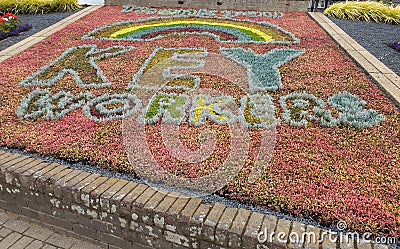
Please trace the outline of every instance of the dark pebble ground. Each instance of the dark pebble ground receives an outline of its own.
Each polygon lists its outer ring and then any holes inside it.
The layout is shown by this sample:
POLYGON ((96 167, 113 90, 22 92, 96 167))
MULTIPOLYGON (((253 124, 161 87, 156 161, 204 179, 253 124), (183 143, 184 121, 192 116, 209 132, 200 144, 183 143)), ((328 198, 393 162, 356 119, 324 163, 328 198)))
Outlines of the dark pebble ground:
POLYGON ((400 76, 400 52, 397 51, 387 46, 387 44, 395 41, 400 42, 400 25, 396 25, 376 23, 369 23, 361 21, 342 20, 340 19, 330 17, 328 18, 337 25, 379 60, 382 62, 394 72, 400 76))
POLYGON ((75 13, 80 10, 70 12, 66 12, 54 13, 38 15, 17 15, 20 20, 24 23, 22 24, 27 23, 32 25, 32 29, 22 32, 17 36, 12 36, 0 41, 0 51, 5 49, 10 46, 11 46, 40 31, 54 24, 75 13))

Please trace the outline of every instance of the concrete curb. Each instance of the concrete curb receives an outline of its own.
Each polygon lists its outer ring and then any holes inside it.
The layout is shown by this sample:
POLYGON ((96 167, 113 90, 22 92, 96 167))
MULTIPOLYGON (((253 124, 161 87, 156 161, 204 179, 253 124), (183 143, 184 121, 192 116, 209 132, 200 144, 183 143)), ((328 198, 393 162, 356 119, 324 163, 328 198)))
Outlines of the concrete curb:
POLYGON ((323 13, 313 12, 308 12, 309 16, 319 24, 356 62, 358 64, 374 79, 377 83, 393 100, 398 105, 400 105, 400 76, 396 74, 365 49, 358 43, 348 35, 340 28, 326 17, 323 13))

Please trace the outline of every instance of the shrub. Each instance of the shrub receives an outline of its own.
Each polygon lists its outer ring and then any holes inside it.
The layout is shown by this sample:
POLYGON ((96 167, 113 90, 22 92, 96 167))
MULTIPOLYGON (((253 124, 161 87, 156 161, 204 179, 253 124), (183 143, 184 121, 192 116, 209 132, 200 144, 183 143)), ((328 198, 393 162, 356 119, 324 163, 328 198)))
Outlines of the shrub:
POLYGON ((42 14, 54 12, 66 12, 75 10, 80 8, 80 6, 77 2, 77 0, 0 0, 0 12, 9 12, 17 14, 42 14))
POLYGON ((361 21, 365 21, 370 22, 370 21, 386 23, 395 24, 400 24, 400 6, 394 7, 389 6, 382 3, 374 2, 366 1, 368 2, 354 2, 338 3, 334 4, 325 10, 324 14, 338 18, 343 19, 347 19, 361 21))
POLYGON ((17 16, 10 13, 7 13, 4 15, 0 13, 0 31, 7 33, 8 33, 18 28, 18 27, 21 23, 17 16))
POLYGON ((26 31, 32 28, 33 27, 29 24, 21 24, 21 22, 16 15, 15 15, 11 13, 5 13, 7 14, 0 13, 0 40, 2 40, 10 36, 14 36, 19 34, 21 32, 26 31))

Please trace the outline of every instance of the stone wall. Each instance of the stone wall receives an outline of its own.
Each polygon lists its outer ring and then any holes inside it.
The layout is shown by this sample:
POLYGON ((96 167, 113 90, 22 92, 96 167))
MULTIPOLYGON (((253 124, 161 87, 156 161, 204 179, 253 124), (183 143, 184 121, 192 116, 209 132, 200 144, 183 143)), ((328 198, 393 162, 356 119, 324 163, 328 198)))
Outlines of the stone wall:
POLYGON ((139 6, 152 7, 184 8, 199 8, 214 9, 227 10, 231 9, 238 10, 271 11, 282 11, 286 12, 297 11, 301 11, 306 12, 308 5, 308 1, 296 0, 216 0, 218 1, 204 0, 200 1, 198 0, 150 0, 146 1, 134 0, 105 0, 105 5, 117 5, 121 6, 130 4, 139 6))
MULTIPOLYGON (((303 248, 352 248, 352 243, 341 246, 326 239, 319 240, 327 231, 311 225, 307 225, 239 208, 231 208, 219 203, 211 205, 198 198, 188 198, 175 193, 163 193, 145 185, 114 178, 109 178, 99 175, 71 169, 67 166, 49 162, 0 150, 0 208, 21 214, 58 232, 83 239, 109 249, 116 248, 132 249, 157 248, 167 249, 178 248, 197 248, 201 249, 226 248, 303 248), (307 232, 314 234, 316 238, 314 245, 304 241, 295 241, 288 239, 291 233, 301 236, 307 232), (258 233, 266 231, 270 235, 257 238, 258 233)), ((373 249, 370 243, 361 248, 373 249)))

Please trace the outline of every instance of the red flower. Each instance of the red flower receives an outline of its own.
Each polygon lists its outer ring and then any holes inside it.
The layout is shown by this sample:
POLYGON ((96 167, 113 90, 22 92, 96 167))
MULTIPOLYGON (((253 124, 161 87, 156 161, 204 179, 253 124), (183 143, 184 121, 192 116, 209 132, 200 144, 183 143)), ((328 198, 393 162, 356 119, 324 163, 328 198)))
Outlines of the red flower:
POLYGON ((16 19, 18 19, 18 17, 17 16, 12 14, 13 13, 7 13, 6 12, 5 17, 16 19))
POLYGON ((8 22, 7 21, 7 20, 3 18, 0 18, 0 23, 8 22))

